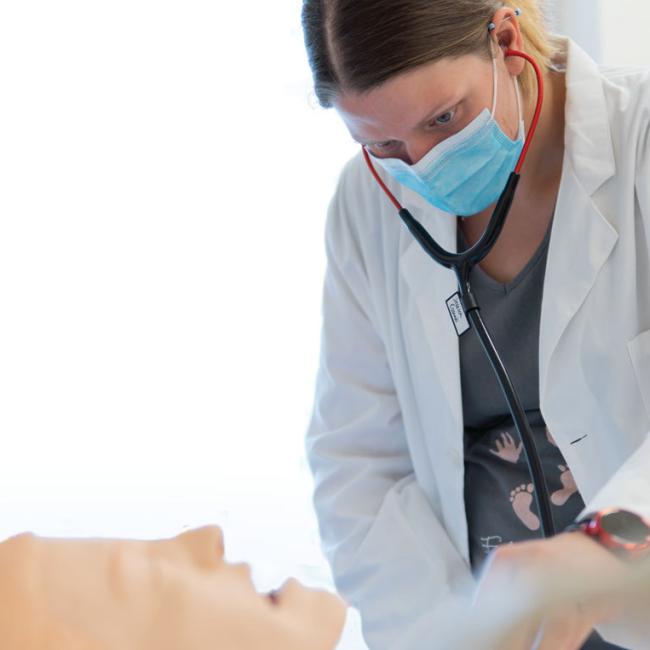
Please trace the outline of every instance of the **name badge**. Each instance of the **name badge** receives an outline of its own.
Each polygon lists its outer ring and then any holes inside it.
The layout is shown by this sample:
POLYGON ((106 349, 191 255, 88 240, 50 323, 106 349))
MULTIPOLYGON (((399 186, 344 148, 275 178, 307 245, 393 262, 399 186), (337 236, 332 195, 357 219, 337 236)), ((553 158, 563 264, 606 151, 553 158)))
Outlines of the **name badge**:
POLYGON ((457 292, 446 301, 447 306, 453 324, 459 337, 460 337, 471 328, 470 324, 466 317, 460 297, 460 294, 457 292))

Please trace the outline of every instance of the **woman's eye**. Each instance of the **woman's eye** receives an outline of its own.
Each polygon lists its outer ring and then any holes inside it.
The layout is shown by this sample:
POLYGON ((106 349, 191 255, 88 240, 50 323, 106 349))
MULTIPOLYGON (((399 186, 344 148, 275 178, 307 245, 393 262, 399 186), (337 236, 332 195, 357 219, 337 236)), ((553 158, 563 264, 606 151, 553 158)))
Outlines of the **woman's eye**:
POLYGON ((369 150, 376 155, 381 156, 385 156, 393 154, 398 148, 398 143, 395 141, 386 141, 384 142, 376 143, 368 147, 369 150))
POLYGON ((450 110, 439 116, 434 119, 432 124, 435 125, 440 125, 438 126, 449 124, 452 120, 454 116, 455 112, 454 110, 450 110))

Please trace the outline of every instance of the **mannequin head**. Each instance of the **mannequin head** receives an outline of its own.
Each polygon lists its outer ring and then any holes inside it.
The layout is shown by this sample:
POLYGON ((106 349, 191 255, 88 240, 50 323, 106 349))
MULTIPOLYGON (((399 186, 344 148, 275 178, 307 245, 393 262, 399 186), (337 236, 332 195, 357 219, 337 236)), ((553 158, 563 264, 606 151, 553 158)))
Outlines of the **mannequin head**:
POLYGON ((0 543, 0 626, 9 647, 23 644, 33 650, 49 648, 66 649, 141 650, 186 647, 220 647, 236 650, 280 649, 287 650, 309 648, 331 650, 339 639, 345 616, 345 604, 329 592, 306 589, 293 580, 286 581, 274 602, 267 596, 256 593, 247 564, 234 565, 225 563, 223 539, 219 528, 210 526, 186 532, 172 539, 151 541, 104 539, 63 539, 43 538, 26 533, 0 543))

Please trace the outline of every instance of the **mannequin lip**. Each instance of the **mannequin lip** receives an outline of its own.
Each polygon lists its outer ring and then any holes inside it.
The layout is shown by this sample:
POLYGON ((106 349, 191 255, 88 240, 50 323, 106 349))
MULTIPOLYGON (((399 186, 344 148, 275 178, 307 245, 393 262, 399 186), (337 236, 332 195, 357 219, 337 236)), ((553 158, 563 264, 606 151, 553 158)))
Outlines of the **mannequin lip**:
POLYGON ((267 598, 271 603, 272 605, 277 606, 279 603, 279 595, 277 590, 271 590, 271 591, 266 594, 265 594, 267 598))

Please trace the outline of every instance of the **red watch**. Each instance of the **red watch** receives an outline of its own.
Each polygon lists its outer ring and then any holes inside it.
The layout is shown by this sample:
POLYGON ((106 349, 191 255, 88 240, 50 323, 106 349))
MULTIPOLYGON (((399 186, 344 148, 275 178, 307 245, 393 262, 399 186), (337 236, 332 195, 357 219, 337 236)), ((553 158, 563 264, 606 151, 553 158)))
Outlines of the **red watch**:
POLYGON ((620 557, 631 559, 644 556, 650 553, 650 524, 637 514, 625 510, 615 509, 609 509, 588 514, 580 520, 568 527, 565 531, 580 530, 594 539, 620 557))

